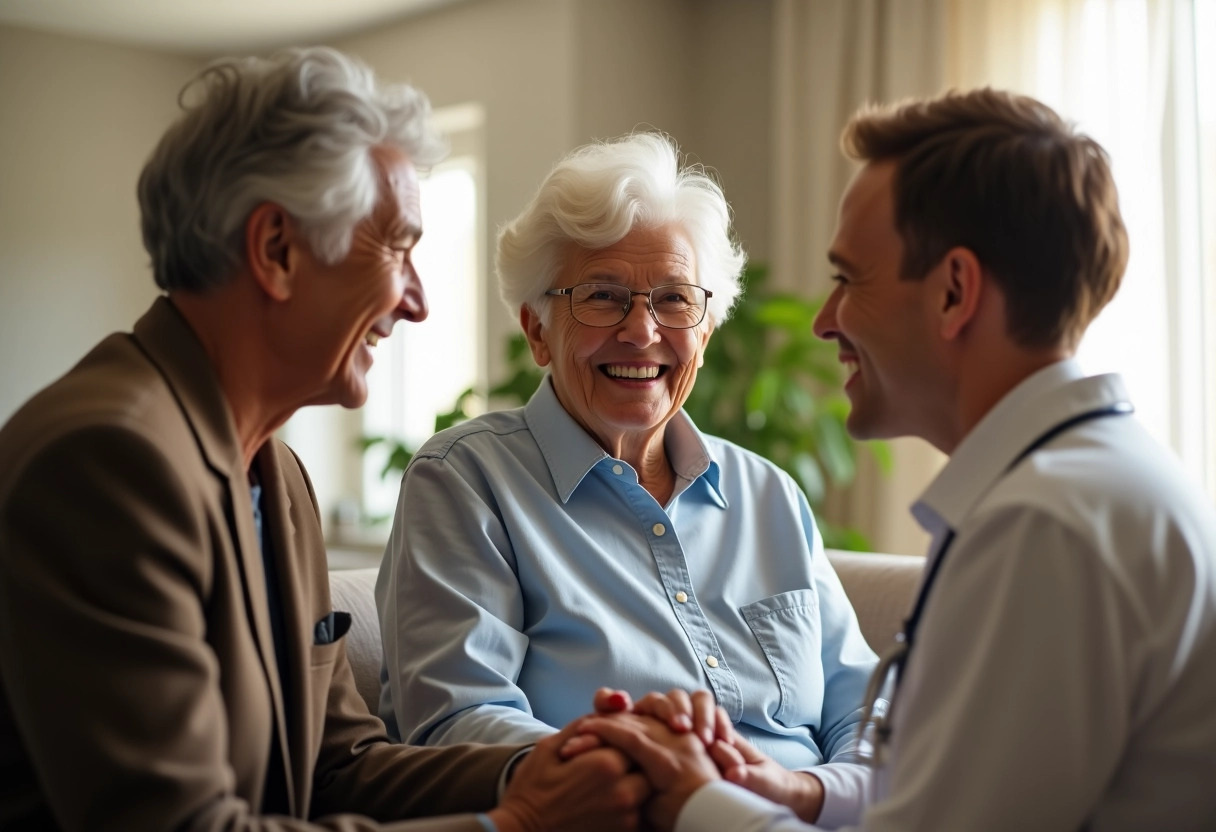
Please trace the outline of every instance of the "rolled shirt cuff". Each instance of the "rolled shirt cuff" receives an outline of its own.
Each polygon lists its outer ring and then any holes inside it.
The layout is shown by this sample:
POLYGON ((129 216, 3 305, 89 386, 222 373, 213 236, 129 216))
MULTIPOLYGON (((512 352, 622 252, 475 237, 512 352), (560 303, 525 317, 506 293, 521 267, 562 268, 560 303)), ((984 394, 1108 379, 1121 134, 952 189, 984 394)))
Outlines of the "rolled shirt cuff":
POLYGON ((872 771, 868 765, 857 763, 836 762, 823 764, 804 771, 818 778, 824 786, 824 802, 815 826, 827 829, 835 829, 845 826, 859 824, 867 804, 871 786, 872 771))
MULTIPOLYGON (((772 824, 784 821, 797 823, 798 819, 794 812, 787 807, 776 804, 728 781, 718 780, 707 784, 696 791, 686 802, 677 819, 674 832, 720 832, 725 829, 734 832, 748 832, 768 829, 772 824)), ((816 827, 806 826, 801 828, 812 830, 816 827)))

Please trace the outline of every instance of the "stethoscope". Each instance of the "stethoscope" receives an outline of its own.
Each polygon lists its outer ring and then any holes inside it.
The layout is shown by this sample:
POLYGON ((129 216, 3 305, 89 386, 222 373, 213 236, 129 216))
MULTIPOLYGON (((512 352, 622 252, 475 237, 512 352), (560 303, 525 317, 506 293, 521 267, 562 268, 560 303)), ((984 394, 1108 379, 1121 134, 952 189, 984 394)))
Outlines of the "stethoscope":
MULTIPOLYGON (((889 675, 894 671, 895 679, 891 699, 893 703, 905 671, 928 598, 947 554, 955 538, 955 532, 951 528, 944 538, 934 558, 930 562, 929 570, 919 592, 911 614, 905 621, 902 631, 896 635, 895 642, 884 654, 870 678, 865 695, 865 706, 859 732, 864 741, 867 728, 873 726, 870 760, 874 768, 883 766, 884 751, 891 741, 892 727, 889 720, 890 706, 883 712, 875 713, 880 694, 889 675)), ((1128 402, 1120 402, 1084 412, 1055 425, 1032 441, 1004 470, 1002 477, 1009 473, 1028 456, 1061 434, 1082 423, 1106 417, 1131 414, 1135 408, 1128 402)))

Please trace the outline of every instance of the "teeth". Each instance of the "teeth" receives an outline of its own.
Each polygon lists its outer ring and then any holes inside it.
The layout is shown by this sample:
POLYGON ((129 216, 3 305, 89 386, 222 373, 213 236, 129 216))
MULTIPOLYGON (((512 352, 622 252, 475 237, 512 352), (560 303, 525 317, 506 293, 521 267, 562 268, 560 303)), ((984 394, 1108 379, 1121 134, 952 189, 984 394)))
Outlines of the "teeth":
POLYGON ((370 346, 375 347, 381 339, 379 335, 373 332, 369 332, 365 337, 365 342, 370 346))
POLYGON ((617 365, 607 365, 606 370, 609 376, 620 378, 643 379, 652 379, 658 376, 660 369, 658 366, 650 366, 644 367, 617 365))

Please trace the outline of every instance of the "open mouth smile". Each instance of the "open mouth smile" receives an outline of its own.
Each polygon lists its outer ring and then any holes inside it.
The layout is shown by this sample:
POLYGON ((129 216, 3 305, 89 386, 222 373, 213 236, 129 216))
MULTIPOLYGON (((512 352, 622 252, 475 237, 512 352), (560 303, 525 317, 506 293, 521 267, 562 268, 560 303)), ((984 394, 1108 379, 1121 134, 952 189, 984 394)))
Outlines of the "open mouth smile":
POLYGON ((668 368, 663 365, 646 365, 642 366, 618 364, 602 364, 599 368, 607 377, 619 380, 638 381, 648 381, 656 379, 665 374, 668 368))

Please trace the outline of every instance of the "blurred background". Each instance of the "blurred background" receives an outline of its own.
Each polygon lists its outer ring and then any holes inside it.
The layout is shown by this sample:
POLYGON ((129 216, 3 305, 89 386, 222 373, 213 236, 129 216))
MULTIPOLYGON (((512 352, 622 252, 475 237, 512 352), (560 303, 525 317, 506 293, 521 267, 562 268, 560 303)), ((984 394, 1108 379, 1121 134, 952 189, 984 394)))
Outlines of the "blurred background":
POLYGON ((334 550, 378 561, 385 529, 368 522, 393 511, 398 478, 388 454, 423 442, 440 419, 515 402, 486 392, 522 369, 508 347, 517 317, 499 302, 491 265, 496 228, 519 211, 555 161, 576 145, 642 128, 667 131, 693 160, 715 171, 734 210, 736 232, 754 264, 752 299, 716 335, 727 363, 733 351, 764 356, 711 428, 784 453, 826 520, 857 535, 841 539, 880 551, 922 553, 926 542, 906 510, 943 461, 925 443, 903 439, 869 452, 843 439, 831 357, 806 342, 805 319, 828 287, 827 251, 839 197, 853 170, 837 151, 840 129, 862 104, 989 84, 1034 94, 1102 142, 1111 154, 1132 244, 1131 263, 1120 294, 1089 331, 1079 354, 1087 370, 1124 372, 1144 423, 1216 494, 1216 0, 343 0, 0 0, 0 423, 110 331, 127 330, 157 294, 139 238, 135 183, 144 160, 176 112, 176 94, 187 79, 217 55, 267 52, 286 45, 325 43, 362 58, 384 79, 414 83, 429 95, 453 152, 423 183, 424 238, 416 255, 433 313, 423 324, 402 326, 378 350, 368 405, 359 412, 320 407, 300 412, 282 431, 309 466, 334 550), (794 448, 774 430, 801 420, 814 440, 794 448), (817 369, 808 376, 788 364, 791 354, 817 369), (366 450, 366 437, 387 437, 366 450))

